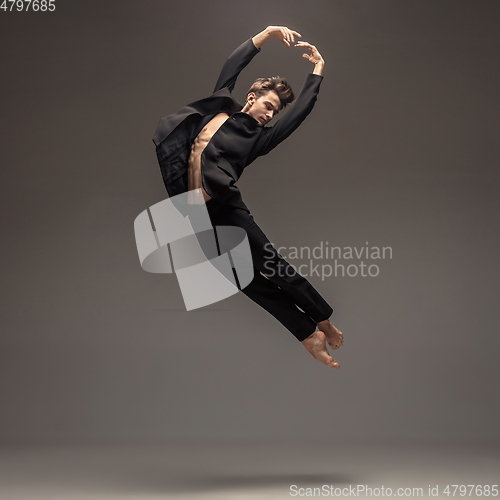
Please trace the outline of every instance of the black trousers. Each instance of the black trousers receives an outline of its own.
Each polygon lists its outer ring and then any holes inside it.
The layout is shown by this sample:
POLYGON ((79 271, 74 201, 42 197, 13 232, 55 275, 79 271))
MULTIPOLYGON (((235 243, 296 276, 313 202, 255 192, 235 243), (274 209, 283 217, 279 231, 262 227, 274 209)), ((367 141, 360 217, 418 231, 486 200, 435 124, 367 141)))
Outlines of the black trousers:
POLYGON ((247 296, 271 314, 289 330, 300 342, 315 331, 317 323, 329 318, 333 312, 332 308, 306 279, 296 272, 292 266, 281 257, 271 244, 263 232, 254 221, 253 216, 245 210, 221 203, 212 198, 206 204, 207 209, 213 226, 236 226, 245 229, 250 245, 254 269, 254 277, 251 283, 240 291, 247 296))

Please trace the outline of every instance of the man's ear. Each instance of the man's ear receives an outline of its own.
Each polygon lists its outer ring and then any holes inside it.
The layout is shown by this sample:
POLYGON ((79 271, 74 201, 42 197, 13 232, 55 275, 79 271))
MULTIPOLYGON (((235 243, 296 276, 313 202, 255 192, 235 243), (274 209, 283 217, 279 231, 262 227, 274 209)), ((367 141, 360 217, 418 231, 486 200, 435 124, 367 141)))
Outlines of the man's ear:
POLYGON ((251 106, 256 99, 256 96, 254 92, 249 92, 247 96, 247 101, 251 106))

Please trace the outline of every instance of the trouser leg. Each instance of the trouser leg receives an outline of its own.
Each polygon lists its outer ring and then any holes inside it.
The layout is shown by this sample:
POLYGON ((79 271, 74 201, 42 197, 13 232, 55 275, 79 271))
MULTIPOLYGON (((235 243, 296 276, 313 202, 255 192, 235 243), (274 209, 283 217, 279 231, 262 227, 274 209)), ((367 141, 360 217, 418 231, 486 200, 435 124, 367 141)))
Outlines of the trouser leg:
POLYGON ((316 323, 306 314, 302 311, 298 309, 294 303, 286 293, 277 285, 261 274, 259 270, 254 267, 254 277, 251 283, 240 291, 271 314, 301 342, 316 330, 316 323))
POLYGON ((274 316, 301 341, 314 331, 315 325, 331 316, 333 310, 323 298, 306 279, 297 273, 276 251, 262 231, 253 220, 253 216, 244 210, 225 205, 221 205, 214 201, 210 200, 207 205, 213 226, 222 225, 242 227, 247 233, 251 251, 254 268, 254 280, 246 287, 242 291, 274 316), (304 312, 300 311, 296 306, 300 307, 304 312))

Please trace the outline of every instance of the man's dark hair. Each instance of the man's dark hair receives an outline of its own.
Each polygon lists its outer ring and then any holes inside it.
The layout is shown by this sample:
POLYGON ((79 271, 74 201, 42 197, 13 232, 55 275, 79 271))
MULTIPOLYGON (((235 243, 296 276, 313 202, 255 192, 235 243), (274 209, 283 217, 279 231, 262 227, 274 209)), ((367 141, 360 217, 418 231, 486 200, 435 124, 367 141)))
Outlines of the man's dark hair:
POLYGON ((285 108, 286 105, 292 102, 295 98, 291 87, 285 79, 278 76, 267 78, 258 78, 251 86, 247 93, 253 92, 258 98, 270 91, 274 91, 280 100, 281 104, 281 109, 285 108))

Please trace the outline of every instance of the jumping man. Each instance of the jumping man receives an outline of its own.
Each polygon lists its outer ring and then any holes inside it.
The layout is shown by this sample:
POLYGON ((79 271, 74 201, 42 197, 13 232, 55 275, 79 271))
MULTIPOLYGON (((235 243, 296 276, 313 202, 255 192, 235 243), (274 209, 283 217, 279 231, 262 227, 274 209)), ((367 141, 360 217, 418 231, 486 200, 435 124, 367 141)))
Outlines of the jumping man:
POLYGON ((268 26, 265 30, 240 45, 230 56, 224 65, 212 95, 188 105, 161 120, 153 139, 165 185, 170 196, 188 192, 188 197, 200 188, 213 226, 237 226, 245 229, 251 249, 254 272, 254 279, 241 291, 275 317, 304 345, 314 358, 331 367, 339 368, 339 364, 329 355, 326 344, 337 350, 343 343, 343 334, 328 321, 334 310, 308 281, 294 270, 278 253, 255 222, 235 184, 245 168, 259 156, 267 154, 290 135, 301 124, 314 106, 322 79, 322 73, 325 62, 315 46, 305 41, 295 41, 295 37, 302 37, 298 32, 279 26, 268 26), (314 72, 308 73, 302 89, 290 110, 272 126, 266 126, 281 110, 294 101, 293 91, 284 77, 258 78, 248 91, 245 104, 241 106, 232 96, 237 77, 270 37, 278 39, 287 47, 305 48, 310 51, 302 56, 314 64, 314 72))

